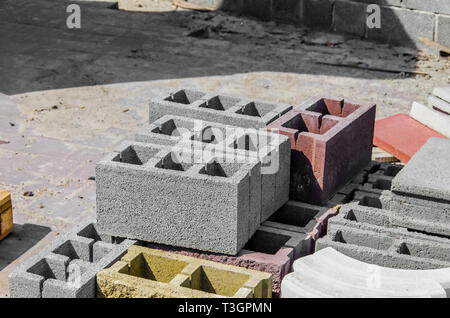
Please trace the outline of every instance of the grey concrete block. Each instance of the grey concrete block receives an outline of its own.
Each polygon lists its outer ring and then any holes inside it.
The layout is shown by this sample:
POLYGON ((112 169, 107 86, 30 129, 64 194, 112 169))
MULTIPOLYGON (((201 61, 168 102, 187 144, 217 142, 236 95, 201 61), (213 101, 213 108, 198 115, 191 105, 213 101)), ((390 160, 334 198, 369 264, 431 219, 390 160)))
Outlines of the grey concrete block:
POLYGON ((397 174, 392 183, 392 191, 398 193, 408 196, 413 196, 426 197, 431 199, 443 200, 450 203, 450 169, 449 165, 450 159, 450 140, 441 138, 430 138, 425 144, 411 159, 405 167, 397 174))
POLYGON ((383 7, 381 9, 381 28, 366 28, 366 38, 373 40, 378 40, 386 43, 410 45, 413 43, 419 43, 418 38, 423 37, 433 40, 435 21, 435 14, 393 7, 383 7))
POLYGON ((288 200, 289 192, 290 160, 290 143, 288 137, 279 134, 258 130, 233 126, 170 115, 166 115, 151 124, 144 126, 136 135, 136 139, 141 142, 160 144, 181 147, 187 147, 196 153, 195 157, 206 157, 210 155, 233 161, 239 156, 245 159, 251 157, 261 161, 262 202, 261 221, 265 220, 288 200))
POLYGON ((149 122, 151 123, 166 115, 174 115, 181 116, 236 126, 250 128, 262 128, 292 108, 290 105, 279 103, 268 102, 239 97, 228 96, 219 93, 195 91, 185 89, 181 89, 170 95, 152 99, 149 104, 149 122))
POLYGON ((305 25, 313 27, 331 28, 332 24, 333 16, 333 6, 334 0, 302 0, 300 9, 301 11, 301 20, 305 25))
POLYGON ((95 279, 97 272, 109 266, 122 256, 135 241, 131 240, 124 240, 119 244, 103 242, 101 238, 112 239, 106 235, 99 234, 96 223, 88 222, 78 226, 68 234, 58 238, 36 255, 24 262, 9 275, 8 279, 9 297, 15 298, 96 298, 96 283, 95 279))
POLYGON ((283 206, 289 200, 289 187, 290 169, 291 151, 289 137, 264 131, 250 130, 246 130, 239 132, 225 140, 223 144, 218 144, 218 148, 225 153, 232 153, 236 156, 240 156, 244 158, 253 157, 261 161, 262 202, 261 221, 264 221, 277 210, 283 206))
POLYGON ((405 2, 404 6, 407 8, 413 9, 430 12, 437 13, 446 14, 450 14, 450 2, 441 0, 406 0, 403 2, 405 2))
POLYGON ((364 191, 356 191, 354 197, 354 202, 358 202, 360 206, 377 209, 379 213, 382 213, 388 216, 391 223, 398 227, 407 228, 414 231, 421 231, 426 233, 449 236, 450 232, 450 224, 448 221, 448 210, 446 211, 444 206, 435 205, 423 206, 424 202, 419 202, 412 201, 410 197, 405 200, 399 195, 394 200, 395 194, 389 191, 383 191, 381 195, 373 193, 369 193, 364 191))
MULTIPOLYGON (((447 47, 450 47, 450 13, 446 13, 449 15, 444 15, 440 14, 436 15, 436 20, 435 41, 438 43, 447 47)), ((450 7, 450 3, 448 3, 449 8, 450 7)))
POLYGON ((173 149, 160 150, 161 146, 134 142, 130 142, 117 153, 110 153, 96 165, 97 221, 101 231, 115 236, 131 238, 152 242, 236 255, 245 244, 260 221, 260 209, 252 204, 252 197, 261 190, 260 186, 252 186, 260 176, 260 163, 255 160, 245 163, 226 163, 215 157, 206 158, 203 164, 184 163, 173 149), (131 149, 137 156, 132 160, 127 160, 124 154, 131 149))
POLYGON ((363 3, 359 3, 343 0, 336 0, 335 2, 333 16, 333 30, 339 32, 351 34, 356 35, 362 37, 365 35, 366 25, 367 11, 367 5, 363 3))
POLYGON ((353 258, 369 263, 393 268, 412 269, 430 269, 450 267, 450 242, 438 242, 435 240, 428 240, 424 237, 414 238, 407 235, 402 235, 402 231, 389 230, 382 227, 374 227, 370 230, 356 227, 352 227, 336 222, 332 219, 329 220, 328 231, 326 236, 316 241, 316 251, 327 247, 331 247, 353 258))

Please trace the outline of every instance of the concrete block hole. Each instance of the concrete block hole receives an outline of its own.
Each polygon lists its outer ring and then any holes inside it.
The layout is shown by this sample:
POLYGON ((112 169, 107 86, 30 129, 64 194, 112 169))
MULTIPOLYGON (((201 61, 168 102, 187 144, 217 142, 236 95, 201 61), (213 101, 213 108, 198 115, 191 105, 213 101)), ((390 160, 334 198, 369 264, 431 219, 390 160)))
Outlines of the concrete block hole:
POLYGON ((246 250, 268 254, 274 255, 282 248, 283 248, 290 238, 289 236, 285 235, 258 230, 247 243, 244 247, 244 250, 246 250))
POLYGON ((255 102, 251 102, 243 106, 238 110, 235 112, 238 114, 256 117, 262 117, 269 113, 269 112, 273 110, 273 105, 271 105, 263 103, 255 102))
POLYGON ((191 90, 180 90, 175 93, 164 99, 166 101, 182 104, 186 104, 187 105, 191 104, 205 96, 205 93, 197 91, 191 90))

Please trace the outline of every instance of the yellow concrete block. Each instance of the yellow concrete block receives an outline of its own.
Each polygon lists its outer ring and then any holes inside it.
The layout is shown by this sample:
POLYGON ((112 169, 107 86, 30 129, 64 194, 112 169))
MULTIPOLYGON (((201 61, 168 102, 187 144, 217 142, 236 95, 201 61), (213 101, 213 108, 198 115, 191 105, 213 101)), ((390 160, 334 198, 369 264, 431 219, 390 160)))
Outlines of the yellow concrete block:
POLYGON ((13 228, 13 221, 12 208, 9 208, 9 209, 1 213, 0 214, 0 241, 4 238, 9 234, 10 234, 13 228))
POLYGON ((141 298, 170 297, 203 298, 212 297, 216 298, 227 297, 271 298, 272 278, 270 274, 238 267, 152 249, 138 246, 131 246, 123 257, 110 268, 100 271, 97 275, 98 297, 119 298, 141 298))
POLYGON ((7 203, 11 201, 10 192, 5 190, 0 190, 0 207, 7 203))

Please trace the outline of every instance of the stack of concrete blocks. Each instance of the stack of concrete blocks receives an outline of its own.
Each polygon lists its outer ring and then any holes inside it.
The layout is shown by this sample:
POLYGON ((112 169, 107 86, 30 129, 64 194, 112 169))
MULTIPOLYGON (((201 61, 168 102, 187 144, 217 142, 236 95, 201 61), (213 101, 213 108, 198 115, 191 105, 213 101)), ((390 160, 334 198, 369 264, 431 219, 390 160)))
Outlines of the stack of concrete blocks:
POLYGON ((96 169, 97 195, 97 219, 99 227, 104 233, 151 242, 232 255, 236 255, 255 233, 261 224, 288 201, 288 184, 290 172, 290 144, 287 137, 258 130, 293 107, 287 105, 227 96, 211 92, 178 89, 173 93, 153 99, 149 103, 150 122, 136 136, 136 142, 125 141, 98 163, 96 169), (225 125, 233 122, 236 126, 225 125))
POLYGON ((221 298, 225 297, 242 298, 271 298, 271 275, 269 274, 190 257, 143 247, 132 246, 122 258, 111 267, 102 271, 97 275, 98 289, 98 297, 147 298, 161 297, 192 298, 221 298))
POLYGON ((0 240, 4 239, 7 236, 12 232, 13 226, 13 218, 12 209, 11 196, 9 191, 4 190, 0 190, 0 240))
POLYGON ((115 263, 136 241, 119 239, 99 233, 96 223, 89 222, 76 227, 73 231, 57 239, 37 254, 21 264, 8 276, 9 297, 14 298, 96 298, 96 276, 99 271, 115 263))
POLYGON ((411 117, 448 138, 450 138, 450 86, 446 87, 436 87, 433 91, 433 95, 428 98, 428 107, 420 103, 416 102, 413 103, 410 113, 411 117))
POLYGON ((373 136, 373 129, 375 117, 375 105, 367 105, 351 102, 340 98, 316 96, 296 107, 267 126, 266 130, 280 133, 289 137, 291 144, 291 158, 290 199, 305 201, 321 205, 326 203, 337 191, 363 169, 371 160, 371 155, 373 136))
POLYGON ((158 244, 147 244, 147 246, 155 249, 173 252, 179 254, 242 267, 272 273, 272 292, 275 297, 279 296, 281 281, 284 276, 290 272, 293 261, 298 258, 310 254, 314 251, 315 241, 326 233, 326 225, 329 218, 337 214, 337 209, 322 207, 294 201, 289 201, 264 223, 236 256, 207 252, 158 244))
POLYGON ((384 164, 369 174, 366 183, 357 187, 353 194, 353 202, 341 207, 339 215, 329 220, 327 235, 316 242, 316 250, 331 247, 361 261, 397 268, 424 269, 450 267, 450 197, 449 190, 450 170, 447 165, 450 160, 450 140, 432 137, 412 158, 404 168, 390 164, 384 164))
POLYGON ((154 122, 143 127, 136 135, 136 140, 141 142, 158 144, 177 147, 191 150, 192 157, 198 162, 202 157, 213 156, 230 161, 240 158, 245 161, 261 161, 261 220, 265 221, 273 212, 280 208, 288 199, 290 167, 290 146, 286 137, 281 137, 277 134, 268 133, 260 130, 250 129, 172 115, 165 115, 154 122))
POLYGON ((395 298, 447 298, 450 294, 450 268, 423 270, 395 269, 362 262, 338 252, 330 246, 311 255, 297 260, 293 266, 293 272, 285 277, 282 283, 281 294, 283 298, 365 298, 382 297, 395 298))

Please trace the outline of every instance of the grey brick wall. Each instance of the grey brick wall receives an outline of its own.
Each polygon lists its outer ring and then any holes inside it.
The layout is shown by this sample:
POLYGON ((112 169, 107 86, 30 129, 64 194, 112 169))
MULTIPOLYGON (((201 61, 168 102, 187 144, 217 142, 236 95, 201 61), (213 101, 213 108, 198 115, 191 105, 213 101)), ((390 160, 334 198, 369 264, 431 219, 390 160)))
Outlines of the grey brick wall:
POLYGON ((191 0, 196 3, 219 7, 225 10, 255 17, 265 21, 274 20, 283 23, 291 23, 335 31, 395 45, 416 46, 422 46, 417 37, 426 37, 444 45, 449 45, 450 39, 449 27, 450 11, 450 0, 191 0), (381 29, 370 29, 366 26, 367 8, 368 4, 376 4, 381 6, 381 29))

